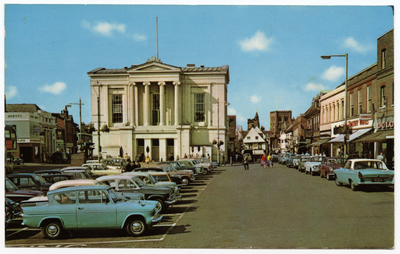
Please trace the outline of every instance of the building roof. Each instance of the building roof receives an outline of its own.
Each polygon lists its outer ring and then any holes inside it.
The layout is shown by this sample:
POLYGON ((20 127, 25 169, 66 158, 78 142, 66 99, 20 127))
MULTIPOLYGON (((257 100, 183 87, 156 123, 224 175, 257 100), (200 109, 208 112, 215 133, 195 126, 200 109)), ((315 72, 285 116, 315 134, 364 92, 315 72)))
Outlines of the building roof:
POLYGON ((39 110, 42 110, 35 104, 6 104, 6 112, 24 112, 35 113, 39 110))

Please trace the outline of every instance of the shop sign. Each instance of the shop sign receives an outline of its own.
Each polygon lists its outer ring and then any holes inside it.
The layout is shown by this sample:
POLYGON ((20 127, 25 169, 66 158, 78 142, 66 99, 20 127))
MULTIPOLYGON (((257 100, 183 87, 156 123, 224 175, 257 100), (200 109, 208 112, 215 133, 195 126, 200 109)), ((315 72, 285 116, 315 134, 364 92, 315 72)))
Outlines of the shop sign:
POLYGON ((23 117, 22 114, 7 114, 7 117, 10 118, 22 118, 23 117))
POLYGON ((17 139, 17 143, 30 143, 30 139, 17 139))
POLYGON ((372 114, 360 114, 359 119, 362 120, 372 120, 372 114))
POLYGON ((370 120, 366 120, 359 118, 361 119, 359 119, 352 121, 348 121, 348 126, 352 127, 363 126, 370 125, 370 120))
POLYGON ((381 129, 394 128, 394 121, 389 121, 391 122, 384 122, 378 123, 378 129, 381 129))

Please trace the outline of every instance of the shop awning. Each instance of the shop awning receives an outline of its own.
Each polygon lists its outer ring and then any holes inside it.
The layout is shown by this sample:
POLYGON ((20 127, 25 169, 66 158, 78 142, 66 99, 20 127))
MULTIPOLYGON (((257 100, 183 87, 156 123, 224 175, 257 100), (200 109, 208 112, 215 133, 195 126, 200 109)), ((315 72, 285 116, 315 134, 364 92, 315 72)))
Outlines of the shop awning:
POLYGON ((320 140, 313 143, 312 142, 312 146, 319 146, 329 141, 329 139, 320 139, 320 140))
MULTIPOLYGON (((366 129, 361 129, 357 130, 351 134, 348 141, 353 141, 358 138, 370 131, 373 128, 368 128, 366 129)), ((330 143, 335 142, 344 142, 344 136, 343 134, 339 134, 338 136, 333 139, 329 141, 330 143)))
POLYGON ((377 142, 382 141, 388 139, 393 139, 394 137, 394 130, 386 130, 384 131, 379 131, 375 133, 370 134, 363 137, 354 141, 355 142, 377 142))

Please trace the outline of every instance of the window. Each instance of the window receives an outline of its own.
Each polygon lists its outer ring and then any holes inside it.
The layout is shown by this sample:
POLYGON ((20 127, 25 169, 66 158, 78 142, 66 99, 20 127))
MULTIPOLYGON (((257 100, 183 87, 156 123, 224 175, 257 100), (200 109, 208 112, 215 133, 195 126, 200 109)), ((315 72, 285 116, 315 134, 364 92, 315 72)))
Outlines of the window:
POLYGON ((112 96, 112 122, 115 123, 121 123, 123 122, 123 118, 122 98, 122 94, 115 94, 113 95, 112 96))
POLYGON ((380 91, 380 107, 385 107, 386 105, 386 86, 381 86, 380 91))
POLYGON ((59 203, 64 205, 67 204, 75 204, 76 202, 76 192, 74 191, 70 191, 72 192, 67 192, 54 195, 54 199, 59 203))
MULTIPOLYGON (((195 101, 194 110, 194 121, 197 122, 204 122, 205 120, 205 94, 203 93, 196 93, 198 94, 194 94, 194 103, 195 101)), ((219 104, 217 104, 217 107, 219 107, 219 104)))
POLYGON ((342 102, 342 106, 341 107, 342 111, 340 112, 342 112, 342 116, 341 119, 344 119, 345 114, 344 109, 345 111, 344 100, 340 101, 342 102))
POLYGON ((372 110, 372 103, 371 90, 371 86, 368 86, 367 89, 367 112, 371 112, 372 110))
POLYGON ((381 69, 384 69, 386 66, 386 49, 385 49, 381 51, 381 69))
POLYGON ((160 106, 160 99, 159 94, 153 94, 152 118, 152 125, 157 125, 159 124, 160 110, 159 112, 160 106))
POLYGON ((351 93, 350 96, 350 115, 351 117, 354 116, 354 108, 353 97, 353 93, 351 93))
POLYGON ((358 114, 362 114, 362 90, 358 90, 358 114))
POLYGON ((101 203, 108 203, 109 201, 108 196, 102 191, 92 190, 94 191, 80 191, 79 194, 79 203, 84 204, 92 203, 96 204, 101 203))

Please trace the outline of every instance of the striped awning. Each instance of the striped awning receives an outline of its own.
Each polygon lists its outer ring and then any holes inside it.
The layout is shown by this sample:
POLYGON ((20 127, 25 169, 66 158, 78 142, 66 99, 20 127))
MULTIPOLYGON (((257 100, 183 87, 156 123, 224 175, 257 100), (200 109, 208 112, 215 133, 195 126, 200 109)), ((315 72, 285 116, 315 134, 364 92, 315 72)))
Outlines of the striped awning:
POLYGON ((387 139, 394 139, 394 130, 393 129, 389 130, 379 131, 363 137, 354 141, 355 142, 378 142, 383 141, 387 139))

